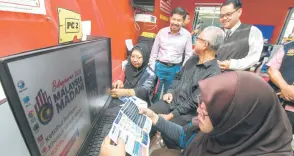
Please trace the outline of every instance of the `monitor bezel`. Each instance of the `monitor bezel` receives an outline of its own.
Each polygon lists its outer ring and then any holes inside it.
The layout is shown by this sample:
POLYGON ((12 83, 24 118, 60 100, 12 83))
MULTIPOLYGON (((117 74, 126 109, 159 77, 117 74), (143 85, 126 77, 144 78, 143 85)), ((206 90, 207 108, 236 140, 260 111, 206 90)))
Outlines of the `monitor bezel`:
MULTIPOLYGON (((86 44, 96 42, 103 40, 108 40, 108 56, 109 61, 108 66, 112 70, 111 48, 111 39, 106 37, 100 37, 92 40, 74 43, 64 45, 60 45, 29 51, 9 56, 0 58, 0 79, 9 105, 13 113, 15 119, 19 128, 26 145, 29 151, 32 156, 40 156, 41 154, 38 147, 28 121, 26 118, 26 114, 23 108, 13 81, 12 76, 8 67, 8 63, 35 56, 42 55, 54 52, 58 50, 76 47, 77 46, 86 44)), ((102 111, 108 107, 108 103, 106 103, 100 111, 97 116, 105 111, 102 111)), ((109 71, 109 76, 112 81, 112 72, 113 71, 109 71)), ((91 126, 95 126, 93 121, 91 126)), ((90 129, 88 133, 92 132, 90 129)), ((84 141, 88 139, 86 137, 84 141)), ((111 98, 110 96, 107 101, 111 98)))
POLYGON ((137 3, 138 1, 137 0, 133 0, 132 3, 136 5, 150 6, 155 6, 155 0, 150 0, 145 3, 149 3, 148 2, 150 3, 151 1, 152 5, 148 4, 141 4, 143 3, 139 4, 137 3))
POLYGON ((139 4, 134 1, 136 0, 132 0, 132 2, 131 2, 133 7, 136 8, 140 9, 144 11, 150 12, 154 12, 155 8, 154 10, 155 6, 155 0, 151 0, 154 2, 153 5, 139 4))

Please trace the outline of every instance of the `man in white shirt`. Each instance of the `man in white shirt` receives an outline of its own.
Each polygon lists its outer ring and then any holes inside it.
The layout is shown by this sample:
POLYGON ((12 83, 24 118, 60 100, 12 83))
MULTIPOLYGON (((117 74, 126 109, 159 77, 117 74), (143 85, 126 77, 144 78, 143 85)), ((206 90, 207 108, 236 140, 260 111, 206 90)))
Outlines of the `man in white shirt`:
POLYGON ((242 13, 242 4, 240 0, 228 0, 222 4, 220 14, 220 21, 226 33, 226 38, 224 42, 217 52, 217 58, 219 61, 220 68, 223 70, 248 70, 252 67, 259 61, 263 47, 263 36, 261 32, 256 26, 244 24, 240 22, 240 17, 242 13))
POLYGON ((163 87, 163 93, 165 94, 174 79, 176 73, 180 71, 181 66, 184 65, 187 60, 193 55, 191 34, 186 29, 182 28, 186 15, 186 11, 181 7, 177 7, 172 11, 170 19, 170 26, 163 28, 158 32, 153 45, 150 57, 149 62, 150 67, 154 70, 160 81, 157 94, 155 100, 156 101, 160 99, 161 91, 163 87))

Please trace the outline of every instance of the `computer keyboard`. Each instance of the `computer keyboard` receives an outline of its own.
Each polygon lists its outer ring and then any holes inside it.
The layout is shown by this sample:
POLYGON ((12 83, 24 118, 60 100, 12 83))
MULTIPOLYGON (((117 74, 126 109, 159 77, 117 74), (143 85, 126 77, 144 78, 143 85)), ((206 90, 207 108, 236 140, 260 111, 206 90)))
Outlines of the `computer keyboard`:
POLYGON ((100 148, 102 143, 104 139, 108 134, 117 115, 119 111, 120 110, 124 112, 133 122, 138 124, 142 129, 143 127, 144 126, 140 123, 144 123, 146 119, 146 117, 141 115, 139 115, 139 110, 137 106, 131 101, 127 101, 125 105, 122 107, 115 107, 107 110, 104 115, 103 120, 99 123, 97 130, 95 130, 93 137, 86 151, 84 156, 99 156, 100 154, 100 148))
POLYGON ((90 143, 87 150, 86 151, 85 156, 99 156, 100 154, 99 155, 101 145, 104 139, 108 134, 111 128, 112 124, 116 117, 116 115, 105 115, 102 121, 98 126, 98 129, 96 130, 90 143))

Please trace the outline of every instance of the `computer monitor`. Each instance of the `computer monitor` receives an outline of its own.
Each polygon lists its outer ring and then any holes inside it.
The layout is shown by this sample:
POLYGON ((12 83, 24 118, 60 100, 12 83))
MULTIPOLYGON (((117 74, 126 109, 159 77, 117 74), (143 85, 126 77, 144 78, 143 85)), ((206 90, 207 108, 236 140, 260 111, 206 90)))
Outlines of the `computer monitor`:
POLYGON ((112 98, 106 93, 111 86, 111 66, 110 39, 105 38, 88 41, 37 50, 7 57, 1 59, 0 68, 0 75, 2 84, 9 103, 22 134, 32 156, 41 156, 57 155, 61 156, 70 155, 76 155, 79 151, 87 136, 92 126, 97 115, 102 114, 101 110, 106 108, 106 101, 112 98))
POLYGON ((133 7, 141 9, 145 11, 149 11, 153 12, 154 11, 155 1, 156 0, 132 0, 132 3, 133 7))
POLYGON ((145 5, 154 6, 154 2, 155 4, 154 0, 133 0, 133 3, 137 5, 145 5))

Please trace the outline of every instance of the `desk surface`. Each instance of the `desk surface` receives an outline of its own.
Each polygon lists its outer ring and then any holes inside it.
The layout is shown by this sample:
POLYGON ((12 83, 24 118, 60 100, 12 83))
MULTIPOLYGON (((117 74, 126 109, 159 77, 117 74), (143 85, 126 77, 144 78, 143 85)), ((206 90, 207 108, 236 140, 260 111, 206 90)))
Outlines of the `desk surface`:
POLYGON ((15 120, 12 112, 9 106, 8 102, 4 102, 4 103, 0 105, 0 139, 0 155, 7 156, 5 155, 16 156, 30 156, 30 154, 27 148, 23 138, 20 132, 17 124, 15 120))
POLYGON ((4 103, 6 101, 6 97, 1 83, 0 84, 0 105, 4 103))

